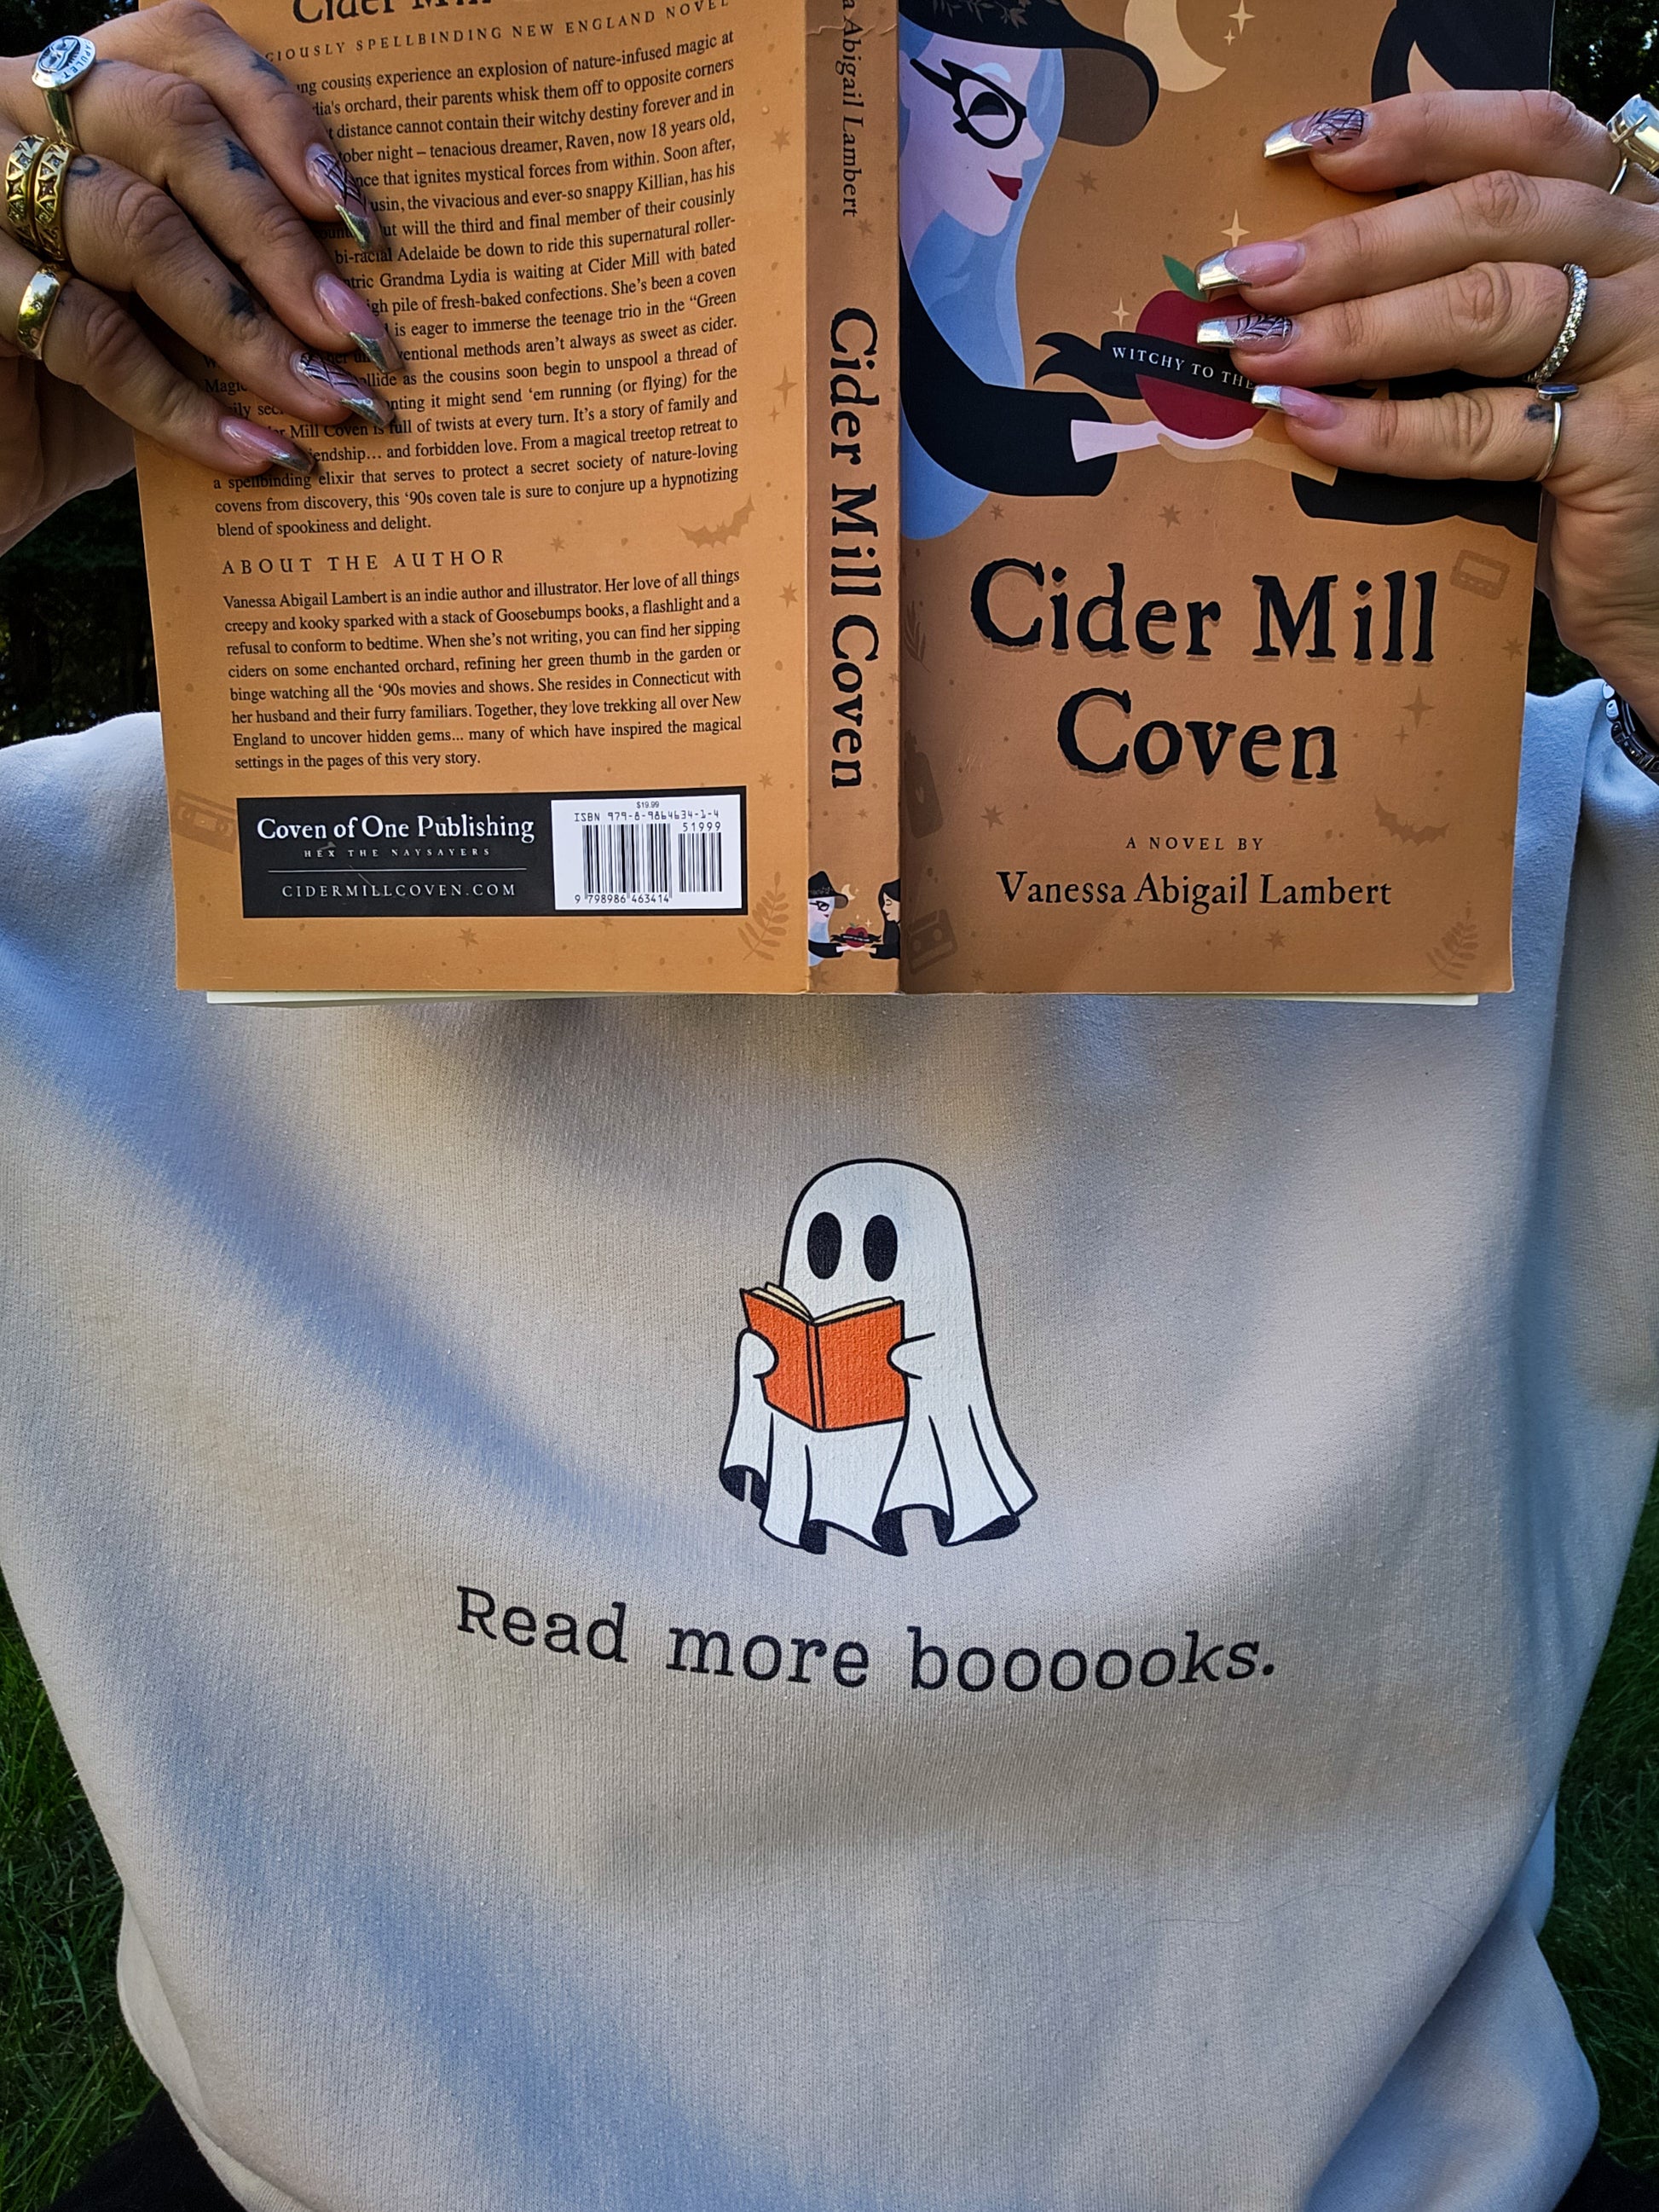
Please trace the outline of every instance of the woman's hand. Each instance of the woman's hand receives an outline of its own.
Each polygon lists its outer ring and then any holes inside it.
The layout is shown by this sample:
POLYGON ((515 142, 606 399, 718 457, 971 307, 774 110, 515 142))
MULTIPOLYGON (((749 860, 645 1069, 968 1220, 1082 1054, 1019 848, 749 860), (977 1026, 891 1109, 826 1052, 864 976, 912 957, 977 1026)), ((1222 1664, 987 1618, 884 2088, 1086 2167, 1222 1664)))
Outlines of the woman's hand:
POLYGON ((1414 94, 1295 125, 1304 137, 1342 139, 1307 149, 1322 176, 1356 194, 1429 185, 1405 198, 1321 222, 1292 240, 1243 246, 1224 256, 1250 314, 1216 303, 1244 326, 1229 331, 1237 367, 1272 387, 1298 447, 1334 465, 1413 477, 1526 480, 1548 459, 1554 409, 1521 381, 1546 361, 1567 316, 1571 288, 1562 264, 1580 264, 1591 279, 1583 328, 1556 380, 1574 382, 1544 503, 1540 574, 1561 635, 1659 730, 1659 209, 1652 181, 1632 167, 1617 199, 1608 196, 1620 161, 1606 129, 1552 94, 1449 91, 1414 94), (1331 398, 1308 387, 1383 382, 1450 369, 1516 382, 1419 400, 1331 398))
MULTIPOLYGON (((395 349, 373 309, 343 281, 310 224, 342 222, 362 246, 380 247, 378 224, 307 100, 201 0, 163 0, 163 4, 102 26, 93 35, 100 58, 70 94, 79 147, 64 181, 61 213, 69 269, 37 362, 13 343, 18 304, 41 258, 0 224, 0 551, 75 494, 110 480, 131 465, 132 428, 223 475, 254 476, 273 466, 305 473, 311 457, 276 430, 246 419, 190 379, 170 356, 179 339, 253 394, 304 422, 389 423, 386 401, 334 358, 353 349, 385 377, 399 366, 395 349)), ((52 134, 31 58, 0 60, 0 163, 20 137, 52 134)))

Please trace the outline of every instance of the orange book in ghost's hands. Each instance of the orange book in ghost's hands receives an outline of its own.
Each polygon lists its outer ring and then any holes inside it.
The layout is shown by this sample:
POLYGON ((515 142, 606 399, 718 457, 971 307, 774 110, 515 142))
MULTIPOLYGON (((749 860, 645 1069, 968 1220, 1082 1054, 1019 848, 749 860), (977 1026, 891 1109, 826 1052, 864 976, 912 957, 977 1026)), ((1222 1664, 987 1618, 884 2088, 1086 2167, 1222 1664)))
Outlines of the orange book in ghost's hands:
POLYGON ((888 1354, 903 1338, 903 1305, 891 1297, 866 1302, 816 1318, 793 1295, 774 1284, 741 1293, 749 1327, 772 1346, 777 1355, 776 1365, 762 1381, 767 1403, 816 1431, 840 1430, 903 1419, 907 1407, 905 1377, 889 1363, 888 1354))

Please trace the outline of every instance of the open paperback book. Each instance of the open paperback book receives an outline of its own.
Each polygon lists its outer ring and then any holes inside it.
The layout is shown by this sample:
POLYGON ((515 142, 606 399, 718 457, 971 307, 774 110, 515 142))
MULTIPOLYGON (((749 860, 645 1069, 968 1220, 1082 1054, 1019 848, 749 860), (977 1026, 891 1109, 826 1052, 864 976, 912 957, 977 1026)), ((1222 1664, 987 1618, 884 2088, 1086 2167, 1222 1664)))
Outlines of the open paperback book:
MULTIPOLYGON (((227 17, 315 101, 386 225, 384 258, 333 236, 339 264, 395 333, 407 375, 368 374, 396 412, 392 432, 289 424, 320 461, 309 479, 216 480, 151 447, 139 459, 171 793, 180 986, 237 997, 605 992, 1148 992, 1466 998, 1507 988, 1516 779, 1539 495, 1532 486, 1410 483, 1332 471, 1298 453, 1224 352, 1198 345, 1197 264, 1230 241, 1282 236, 1352 203, 1299 161, 1266 163, 1263 134, 1287 117, 1426 85, 1547 82, 1548 0, 681 0, 580 13, 550 0, 223 0, 227 17)), ((280 419, 204 364, 209 384, 258 417, 280 419)))
POLYGON ((869 1300, 816 1316, 786 1289, 772 1284, 741 1293, 747 1327, 770 1346, 777 1358, 761 1385, 769 1405, 819 1432, 903 1419, 907 1404, 905 1379, 888 1357, 903 1337, 902 1303, 890 1297, 869 1300))

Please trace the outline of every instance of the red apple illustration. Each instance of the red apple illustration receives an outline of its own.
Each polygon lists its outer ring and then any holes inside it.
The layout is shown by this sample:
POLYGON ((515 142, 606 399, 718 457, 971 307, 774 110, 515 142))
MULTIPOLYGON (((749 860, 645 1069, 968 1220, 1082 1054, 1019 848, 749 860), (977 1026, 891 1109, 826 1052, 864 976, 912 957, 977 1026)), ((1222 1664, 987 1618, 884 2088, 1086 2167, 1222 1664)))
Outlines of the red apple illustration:
MULTIPOLYGON (((1162 423, 1187 435, 1205 440, 1227 439, 1252 428, 1261 419, 1261 410, 1222 392, 1206 392, 1143 374, 1136 378, 1142 398, 1162 423)), ((1142 310, 1136 325, 1137 334, 1194 344, 1197 328, 1211 310, 1199 292, 1194 271, 1184 264, 1166 255, 1164 266, 1179 289, 1157 294, 1142 310)), ((1227 356, 1206 350, 1206 357, 1227 368, 1232 366, 1227 356)))

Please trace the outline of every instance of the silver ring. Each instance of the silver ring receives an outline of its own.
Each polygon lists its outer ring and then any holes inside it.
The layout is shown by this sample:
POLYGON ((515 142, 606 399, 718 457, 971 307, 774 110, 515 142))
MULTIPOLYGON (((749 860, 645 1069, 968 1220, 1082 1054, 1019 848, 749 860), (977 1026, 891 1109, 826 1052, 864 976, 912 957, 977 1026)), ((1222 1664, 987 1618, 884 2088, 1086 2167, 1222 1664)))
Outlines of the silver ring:
POLYGON ((1621 158, 1619 168, 1612 185, 1608 188, 1608 197, 1618 197, 1632 165, 1627 155, 1621 158))
POLYGON ((1548 453, 1541 467, 1535 472, 1533 481, 1541 483, 1547 479, 1556 462, 1561 441, 1565 403, 1577 396, 1578 387, 1571 383, 1542 386, 1526 410, 1528 419, 1543 420, 1545 402, 1548 404, 1552 417, 1552 434, 1548 453))
POLYGON ((72 88, 87 76, 97 61, 96 49, 90 39, 69 34, 53 40, 38 54, 33 70, 33 82, 43 94, 58 141, 77 151, 81 149, 75 130, 70 94, 72 88))
POLYGON ((1579 335, 1586 310, 1590 283, 1585 270, 1577 264, 1564 264, 1563 271, 1570 280, 1571 292, 1567 313, 1554 343, 1540 367, 1523 380, 1537 388, 1548 384, 1562 368, 1579 335))
POLYGON ((1629 167, 1634 166, 1651 177, 1659 177, 1659 108, 1638 94, 1627 100, 1605 126, 1623 165, 1611 191, 1616 194, 1629 167))

